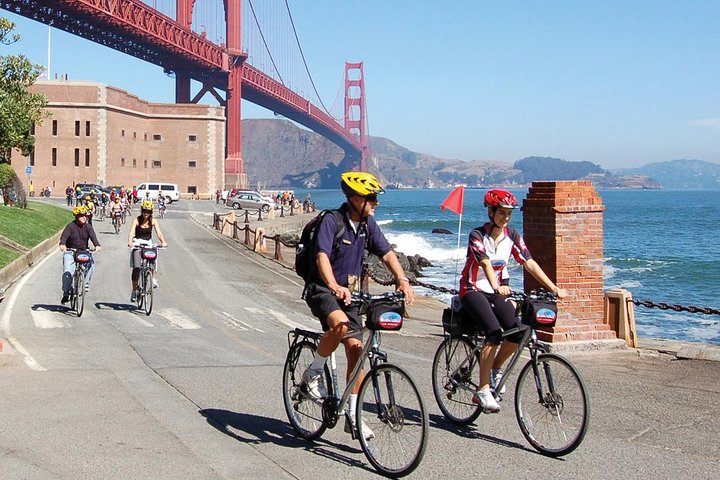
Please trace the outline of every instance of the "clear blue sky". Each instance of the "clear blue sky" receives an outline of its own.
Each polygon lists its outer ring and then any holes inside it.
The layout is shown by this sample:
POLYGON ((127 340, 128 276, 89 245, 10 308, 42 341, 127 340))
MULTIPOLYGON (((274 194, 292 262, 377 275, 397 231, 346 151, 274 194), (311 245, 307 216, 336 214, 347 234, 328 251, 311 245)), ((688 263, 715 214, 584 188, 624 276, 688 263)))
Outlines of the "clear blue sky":
MULTIPOLYGON (((625 0, 581 1, 459 1, 315 0, 311 1, 289 0, 308 64, 325 104, 331 104, 338 91, 345 61, 364 61, 370 135, 388 138, 407 148, 444 158, 497 160, 511 163, 529 155, 551 156, 576 161, 588 160, 610 169, 682 158, 694 158, 720 163, 720 1, 625 0)), ((98 81, 119 87, 150 101, 171 102, 174 98, 174 83, 160 68, 68 34, 53 29, 51 73, 67 74, 70 79, 98 81)), ((0 46, 0 54, 22 52, 37 64, 47 64, 47 27, 2 10, 0 14, 16 22, 23 41, 11 47, 0 46)), ((272 117, 272 113, 244 102, 243 118, 272 117)))

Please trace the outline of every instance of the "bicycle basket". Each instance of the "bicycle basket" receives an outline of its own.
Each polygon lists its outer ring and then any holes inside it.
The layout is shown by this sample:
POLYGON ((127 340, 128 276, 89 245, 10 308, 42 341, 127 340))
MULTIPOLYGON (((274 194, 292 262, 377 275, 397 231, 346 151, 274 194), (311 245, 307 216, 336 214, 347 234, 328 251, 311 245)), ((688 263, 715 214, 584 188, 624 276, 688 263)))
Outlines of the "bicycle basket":
POLYGON ((557 318, 557 305, 554 303, 546 301, 532 299, 534 300, 528 300, 523 304, 522 319, 522 323, 530 326, 533 328, 546 328, 555 326, 557 318))
POLYGON ((452 337, 459 337, 465 334, 472 334, 475 330, 469 316, 465 310, 461 308, 460 310, 454 310, 451 306, 443 310, 442 318, 443 330, 452 337))
POLYGON ((401 300, 379 299, 381 300, 372 300, 369 306, 366 321, 366 327, 372 330, 400 330, 403 324, 404 302, 401 300))
POLYGON ((142 257, 147 260, 153 261, 156 260, 157 256, 157 249, 153 248, 143 248, 142 251, 142 257))
POLYGON ((90 261, 91 260, 91 256, 89 252, 87 251, 79 251, 75 252, 75 262, 80 263, 86 263, 90 261))

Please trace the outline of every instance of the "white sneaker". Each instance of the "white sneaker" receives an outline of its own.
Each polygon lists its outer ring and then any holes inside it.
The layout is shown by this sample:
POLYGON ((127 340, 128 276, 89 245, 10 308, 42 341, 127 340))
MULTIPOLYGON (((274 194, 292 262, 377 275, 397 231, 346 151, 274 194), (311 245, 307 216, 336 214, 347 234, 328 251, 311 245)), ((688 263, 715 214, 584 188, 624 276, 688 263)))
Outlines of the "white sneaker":
POLYGON ((130 302, 134 302, 133 303, 137 301, 137 290, 133 289, 131 294, 130 301, 130 302))
POLYGON ((153 288, 158 288, 159 285, 158 284, 157 280, 153 277, 152 282, 153 284, 153 288))
POLYGON ((500 407, 493 395, 490 389, 477 390, 472 398, 473 403, 481 405, 482 409, 484 413, 497 413, 500 411, 500 407))
MULTIPOLYGON (((356 427, 355 429, 354 420, 349 419, 352 417, 346 417, 345 421, 344 430, 346 433, 350 433, 354 439, 358 437, 358 433, 356 427)), ((361 421, 361 428, 366 441, 371 440, 375 438, 375 434, 366 423, 363 418, 361 421)))
MULTIPOLYGON (((503 369, 491 369, 490 378, 490 385, 494 390, 501 379, 504 373, 503 369)), ((499 391, 497 389, 496 393, 501 395, 506 392, 506 387, 504 383, 502 387, 499 391)))
POLYGON ((323 378, 323 371, 316 371, 308 369, 303 374, 301 378, 300 389, 310 398, 316 400, 321 400, 327 396, 327 392, 323 378))

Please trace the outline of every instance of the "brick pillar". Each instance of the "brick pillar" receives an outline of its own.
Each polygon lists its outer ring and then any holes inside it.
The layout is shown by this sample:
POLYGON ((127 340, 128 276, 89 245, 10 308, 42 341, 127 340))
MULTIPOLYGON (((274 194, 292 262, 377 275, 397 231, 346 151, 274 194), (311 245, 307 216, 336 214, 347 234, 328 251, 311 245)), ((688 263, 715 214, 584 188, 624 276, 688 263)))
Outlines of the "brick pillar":
MULTIPOLYGON (((603 213, 605 209, 601 199, 590 181, 548 181, 544 182, 533 182, 527 197, 523 202, 523 236, 533 257, 554 283, 568 291, 569 297, 558 303, 559 317, 555 327, 538 332, 539 339, 548 342, 558 342, 574 340, 611 340, 617 337, 604 322, 603 264, 603 213)), ((525 272, 524 277, 526 291, 541 286, 529 273, 525 272)))

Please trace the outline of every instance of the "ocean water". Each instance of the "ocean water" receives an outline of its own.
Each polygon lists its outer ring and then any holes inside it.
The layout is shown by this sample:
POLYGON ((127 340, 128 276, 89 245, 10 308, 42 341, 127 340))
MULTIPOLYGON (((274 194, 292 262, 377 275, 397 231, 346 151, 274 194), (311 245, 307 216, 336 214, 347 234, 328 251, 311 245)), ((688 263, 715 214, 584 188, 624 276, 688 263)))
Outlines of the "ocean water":
MULTIPOLYGON (((604 216, 604 288, 623 288, 629 290, 635 299, 720 309, 718 292, 720 285, 720 191, 626 190, 599 190, 606 209, 604 216)), ((375 216, 387 238, 402 252, 409 255, 419 254, 431 261, 434 266, 423 270, 423 282, 457 289, 457 277, 463 266, 468 232, 488 220, 482 201, 484 190, 466 188, 459 249, 457 233, 459 216, 451 212, 439 210, 450 189, 418 190, 390 190, 382 196, 375 216), (433 228, 446 228, 454 235, 431 234, 433 228)), ((636 324, 640 336, 720 344, 720 315, 668 311, 635 306, 636 324)), ((311 190, 313 198, 319 208, 335 208, 345 199, 339 190, 311 190)), ((511 260, 511 287, 522 288, 521 268, 511 260)), ((522 212, 516 210, 511 225, 522 232, 522 212)), ((419 293, 434 295, 447 300, 447 295, 419 288, 419 293)), ((520 202, 527 194, 527 190, 513 190, 520 202)), ((307 191, 299 190, 295 194, 302 199, 307 191)))

